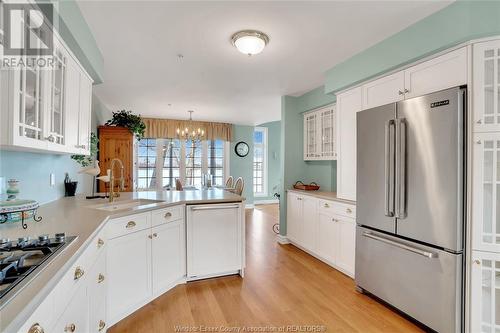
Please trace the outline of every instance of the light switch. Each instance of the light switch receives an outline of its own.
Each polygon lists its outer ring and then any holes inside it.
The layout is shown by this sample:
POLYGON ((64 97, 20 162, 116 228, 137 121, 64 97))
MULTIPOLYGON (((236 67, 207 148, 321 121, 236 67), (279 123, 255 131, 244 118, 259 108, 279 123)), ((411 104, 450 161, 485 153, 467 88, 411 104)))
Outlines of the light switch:
POLYGON ((51 187, 55 186, 55 175, 56 174, 52 173, 50 175, 50 186, 53 186, 51 187))

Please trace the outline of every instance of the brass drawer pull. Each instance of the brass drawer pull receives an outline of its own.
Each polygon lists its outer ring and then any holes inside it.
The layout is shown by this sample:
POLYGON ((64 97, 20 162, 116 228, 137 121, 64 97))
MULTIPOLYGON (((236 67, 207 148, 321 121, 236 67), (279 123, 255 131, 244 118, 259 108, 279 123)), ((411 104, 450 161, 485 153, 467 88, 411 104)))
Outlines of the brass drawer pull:
POLYGON ((98 275, 98 283, 102 283, 105 279, 104 275, 101 273, 98 275))
POLYGON ((77 280, 81 278, 84 274, 84 270, 80 267, 78 267, 80 266, 76 267, 74 274, 74 280, 77 280))
POLYGON ((103 320, 100 320, 99 322, 98 331, 101 331, 105 328, 106 324, 103 320))
POLYGON ((28 333, 44 333, 44 330, 40 324, 36 323, 32 325, 28 331, 28 333))
POLYGON ((97 242, 97 244, 98 248, 102 247, 104 244, 104 239, 103 241, 100 237, 97 242))
POLYGON ((76 325, 74 323, 70 323, 72 324, 67 325, 64 330, 66 332, 75 332, 76 330, 76 325))
POLYGON ((129 221, 126 226, 127 230, 128 229, 132 228, 136 226, 136 223, 133 221, 129 221))
POLYGON ((324 208, 329 208, 330 206, 328 203, 324 203, 324 208))
POLYGON ((164 216, 165 218, 169 218, 173 215, 172 214, 171 212, 167 212, 164 216))

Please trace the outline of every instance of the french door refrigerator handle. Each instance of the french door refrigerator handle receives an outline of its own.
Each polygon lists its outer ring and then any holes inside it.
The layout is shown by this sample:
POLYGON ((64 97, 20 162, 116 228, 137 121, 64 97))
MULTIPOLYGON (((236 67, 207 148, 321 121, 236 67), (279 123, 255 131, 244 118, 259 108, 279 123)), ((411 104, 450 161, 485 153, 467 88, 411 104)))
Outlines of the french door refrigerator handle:
POLYGON ((392 217, 394 216, 394 197, 391 197, 391 188, 393 185, 393 178, 391 174, 391 168, 394 164, 394 149, 391 149, 395 142, 391 138, 391 127, 393 127, 395 123, 394 119, 388 120, 385 125, 385 216, 392 217))
POLYGON ((395 160, 396 164, 395 171, 395 217, 403 220, 406 216, 406 143, 406 133, 407 127, 405 118, 400 118, 396 120, 396 131, 395 160))
POLYGON ((370 232, 363 232, 363 236, 397 247, 407 251, 415 253, 428 258, 430 259, 434 258, 438 258, 438 254, 434 252, 431 252, 423 250, 410 246, 382 237, 376 235, 370 232))

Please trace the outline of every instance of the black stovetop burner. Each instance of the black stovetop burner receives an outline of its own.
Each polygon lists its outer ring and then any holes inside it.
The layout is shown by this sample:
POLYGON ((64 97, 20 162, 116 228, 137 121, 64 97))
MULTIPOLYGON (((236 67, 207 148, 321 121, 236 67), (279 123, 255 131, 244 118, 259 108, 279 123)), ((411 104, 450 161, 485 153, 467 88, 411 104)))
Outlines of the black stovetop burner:
POLYGON ((0 238, 0 299, 4 296, 17 285, 27 276, 43 263, 51 256, 75 239, 77 237, 66 237, 64 233, 57 233, 54 238, 49 238, 48 235, 41 235, 36 239, 32 239, 28 237, 21 237, 16 241, 4 238, 0 238))

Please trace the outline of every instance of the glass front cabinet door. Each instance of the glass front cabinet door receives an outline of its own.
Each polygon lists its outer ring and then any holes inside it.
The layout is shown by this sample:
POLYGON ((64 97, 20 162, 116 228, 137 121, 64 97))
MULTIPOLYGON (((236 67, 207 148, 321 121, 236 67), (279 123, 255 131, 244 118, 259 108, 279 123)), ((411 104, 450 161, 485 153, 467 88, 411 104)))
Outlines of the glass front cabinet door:
POLYGON ((474 167, 473 180, 473 205, 472 209, 473 219, 473 250, 500 252, 500 146, 500 133, 478 133, 474 135, 473 152, 473 163, 474 167))
POLYGON ((336 149, 335 130, 336 126, 335 121, 335 105, 327 109, 320 112, 321 122, 321 157, 328 159, 332 159, 336 158, 336 149))
POLYGON ((316 159, 320 156, 318 150, 318 124, 319 118, 317 112, 314 112, 304 115, 304 160, 312 160, 316 159))
POLYGON ((473 251, 472 275, 471 277, 472 281, 471 316, 471 332, 494 333, 500 333, 500 254, 480 251, 473 251))
POLYGON ((500 40, 486 42, 473 44, 473 99, 474 121, 474 131, 498 131, 500 124, 500 40))

